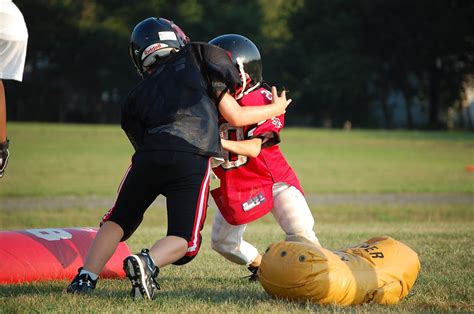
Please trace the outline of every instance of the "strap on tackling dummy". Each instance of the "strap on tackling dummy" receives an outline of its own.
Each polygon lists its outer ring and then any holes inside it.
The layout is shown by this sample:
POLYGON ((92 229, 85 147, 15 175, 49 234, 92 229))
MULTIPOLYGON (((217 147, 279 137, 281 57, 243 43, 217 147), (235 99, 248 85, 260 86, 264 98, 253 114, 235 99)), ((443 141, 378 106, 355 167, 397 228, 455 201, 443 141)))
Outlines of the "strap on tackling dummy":
POLYGON ((275 297, 286 298, 296 300, 308 300, 321 304, 331 304, 348 305, 366 303, 395 304, 405 297, 414 284, 420 269, 420 264, 417 253, 404 244, 389 237, 376 237, 356 246, 337 251, 332 251, 306 243, 290 242, 283 241, 272 244, 264 255, 258 273, 259 279, 266 292, 275 297))

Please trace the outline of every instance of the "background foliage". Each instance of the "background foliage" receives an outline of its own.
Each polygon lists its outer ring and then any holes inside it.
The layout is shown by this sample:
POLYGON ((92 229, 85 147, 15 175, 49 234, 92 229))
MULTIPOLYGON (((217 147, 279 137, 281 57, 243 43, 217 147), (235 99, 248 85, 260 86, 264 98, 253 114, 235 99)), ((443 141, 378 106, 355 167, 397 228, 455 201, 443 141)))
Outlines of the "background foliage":
MULTIPOLYGON (((119 102, 139 79, 129 60, 127 47, 130 33, 136 23, 149 16, 163 16, 173 20, 184 29, 193 41, 206 41, 225 33, 240 33, 252 39, 259 47, 263 56, 264 78, 271 83, 288 89, 294 101, 287 123, 295 125, 342 127, 345 121, 350 121, 353 127, 370 127, 445 128, 449 125, 448 109, 462 111, 463 84, 472 72, 474 63, 474 43, 473 28, 474 2, 459 0, 407 0, 369 1, 317 0, 199 1, 195 0, 169 1, 157 0, 133 2, 121 0, 16 0, 17 4, 24 14, 30 34, 24 84, 8 82, 9 120, 103 123, 119 122, 119 102), (397 123, 396 115, 401 109, 394 104, 394 94, 398 97, 396 103, 403 105, 403 123, 397 123), (417 119, 416 112, 421 112, 423 119, 417 119)), ((468 114, 459 126, 469 128, 473 125, 468 114)))

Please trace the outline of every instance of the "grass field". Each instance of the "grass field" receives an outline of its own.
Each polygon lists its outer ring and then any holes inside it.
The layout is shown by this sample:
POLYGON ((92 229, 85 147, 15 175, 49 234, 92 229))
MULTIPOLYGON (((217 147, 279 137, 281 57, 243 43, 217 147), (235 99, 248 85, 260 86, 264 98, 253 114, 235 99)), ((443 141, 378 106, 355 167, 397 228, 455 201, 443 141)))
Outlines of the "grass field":
MULTIPOLYGON (((0 313, 51 312, 270 312, 473 312, 474 278, 474 203, 452 202, 452 198, 440 198, 436 203, 378 202, 363 204, 349 201, 331 204, 310 204, 317 222, 316 231, 324 247, 338 249, 381 235, 388 235, 405 243, 418 252, 423 267, 410 295, 397 306, 364 305, 345 308, 334 306, 320 306, 308 303, 292 303, 271 299, 259 284, 251 284, 240 278, 247 275, 246 268, 229 263, 210 249, 210 228, 215 209, 210 207, 203 235, 204 239, 201 251, 195 261, 183 267, 171 266, 163 269, 159 278, 162 289, 157 300, 134 302, 128 298, 129 283, 125 280, 101 280, 94 296, 87 298, 73 296, 63 293, 67 282, 63 281, 15 285, 0 285, 0 313)), ((287 129, 283 134, 282 148, 298 174, 308 195, 360 193, 379 195, 388 193, 418 195, 426 194, 470 196, 474 195, 474 173, 464 171, 465 165, 474 164, 474 134, 467 133, 360 131, 349 132, 305 129, 287 129)), ((4 179, 0 180, 0 229, 95 226, 105 208, 84 208, 65 205, 61 208, 21 209, 2 208, 2 198, 38 197, 108 195, 112 197, 130 159, 131 148, 118 126, 53 125, 11 123, 8 128, 12 142, 12 159, 4 179)), ((155 207, 147 212, 145 221, 127 243, 133 252, 147 246, 166 233, 164 208, 155 207)), ((282 239, 282 234, 270 215, 249 225, 246 238, 262 251, 272 242, 282 239)))
MULTIPOLYGON (((393 192, 460 192, 474 193, 473 174, 464 171, 465 165, 474 164, 474 133, 383 131, 340 131, 301 129, 287 129, 282 134, 283 143, 281 147, 300 179, 306 193, 393 192)), ((40 124, 29 124, 11 123, 8 128, 11 141, 11 160, 6 174, 0 183, 0 196, 33 196, 82 195, 112 195, 130 162, 132 148, 119 126, 40 124)))

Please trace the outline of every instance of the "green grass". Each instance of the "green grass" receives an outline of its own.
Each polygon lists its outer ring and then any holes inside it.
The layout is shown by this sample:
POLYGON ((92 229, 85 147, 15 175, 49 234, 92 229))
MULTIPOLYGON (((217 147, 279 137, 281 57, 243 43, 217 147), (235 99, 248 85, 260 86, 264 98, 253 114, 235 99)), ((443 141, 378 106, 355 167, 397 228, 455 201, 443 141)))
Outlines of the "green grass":
POLYGON ((9 123, 8 128, 8 133, 11 140, 10 147, 11 155, 6 174, 0 183, 0 195, 21 196, 90 195, 110 195, 114 193, 123 175, 131 160, 132 148, 119 126, 77 125, 9 123))
POLYGON ((282 148, 298 175, 306 191, 319 193, 332 192, 344 193, 351 192, 375 192, 379 193, 390 192, 474 192, 474 173, 465 172, 465 165, 474 164, 474 133, 386 131, 331 131, 307 129, 291 129, 283 133, 283 143, 282 148))
MULTIPOLYGON (((312 207, 317 223, 317 233, 324 246, 333 249, 340 249, 378 235, 388 235, 405 243, 418 252, 422 266, 421 272, 409 296, 396 306, 362 305, 345 308, 334 306, 320 306, 309 303, 291 303, 270 298, 259 284, 251 284, 240 278, 247 275, 246 268, 229 263, 210 249, 210 232, 214 209, 210 209, 203 234, 204 239, 201 251, 193 262, 182 267, 170 266, 162 269, 159 279, 162 289, 154 302, 133 302, 128 298, 129 280, 103 280, 99 282, 95 295, 85 299, 63 293, 68 282, 62 281, 0 286, 0 312, 69 312, 73 309, 80 312, 209 312, 213 313, 224 312, 329 312, 419 312, 474 311, 473 299, 474 291, 472 283, 474 279, 472 262, 474 255, 472 244, 474 226, 472 205, 386 205, 364 206, 357 204, 312 207)), ((102 213, 97 210, 82 210, 69 208, 53 211, 43 210, 18 212, 3 211, 2 221, 6 221, 7 229, 42 227, 95 226, 102 213)), ((147 213, 144 222, 127 243, 133 252, 150 245, 165 234, 165 211, 159 208, 152 208, 147 213)), ((249 225, 245 238, 263 251, 269 243, 282 239, 282 234, 270 215, 260 220, 249 225)))
MULTIPOLYGON (((281 147, 290 163, 297 173, 306 193, 340 193, 363 192, 379 193, 422 192, 451 192, 474 193, 474 172, 465 172, 465 165, 474 164, 474 133, 383 131, 350 131, 289 128, 283 131, 281 147)), ((0 196, 113 195, 131 159, 132 147, 118 125, 73 125, 10 123, 8 129, 11 140, 11 159, 5 176, 0 182, 0 196)))
MULTIPOLYGON (((388 235, 407 244, 419 254, 422 270, 410 295, 397 306, 364 305, 345 308, 334 306, 320 306, 309 303, 293 303, 270 298, 259 284, 250 284, 240 278, 248 274, 246 268, 228 262, 210 249, 210 231, 215 209, 210 207, 203 235, 203 244, 200 253, 192 263, 182 267, 171 266, 162 269, 159 279, 162 289, 154 302, 132 302, 128 296, 129 284, 127 280, 101 280, 94 296, 86 298, 64 294, 67 281, 59 281, 13 285, 0 285, 0 313, 51 312, 57 313, 84 312, 102 313, 123 312, 257 312, 358 312, 474 312, 474 268, 472 264, 474 257, 474 204, 447 201, 435 204, 428 202, 310 204, 316 219, 316 231, 324 247, 337 249, 361 242, 375 236, 388 235)), ((407 193, 414 195, 429 193, 439 194, 470 195, 474 194, 474 172, 465 172, 464 167, 474 163, 474 133, 383 131, 346 131, 289 128, 282 133, 282 149, 298 175, 307 194, 340 193, 407 193)), ((118 126, 40 124, 28 123, 10 123, 11 160, 4 178, 0 180, 0 230, 13 229, 96 226, 106 208, 74 207, 65 204, 63 208, 17 209, 2 208, 2 197, 113 196, 125 170, 129 165, 132 149, 125 136, 118 126)), ((127 242, 133 252, 148 247, 166 233, 166 215, 164 209, 152 207, 146 214, 144 222, 127 242)), ((270 215, 249 225, 245 237, 262 251, 271 243, 284 237, 270 215)))

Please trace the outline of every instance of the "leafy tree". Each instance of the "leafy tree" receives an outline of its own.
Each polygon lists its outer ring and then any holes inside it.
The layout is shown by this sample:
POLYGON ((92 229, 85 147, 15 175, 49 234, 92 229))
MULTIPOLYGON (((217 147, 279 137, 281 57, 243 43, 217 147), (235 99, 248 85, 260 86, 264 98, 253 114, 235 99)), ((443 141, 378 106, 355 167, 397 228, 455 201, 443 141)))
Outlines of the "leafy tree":
POLYGON ((415 99, 427 99, 430 106, 430 126, 441 127, 439 120, 439 111, 444 110, 459 97, 466 74, 472 71, 473 53, 472 26, 473 2, 459 1, 410 1, 406 0, 394 1, 368 1, 364 0, 350 2, 339 0, 329 1, 306 1, 303 7, 295 14, 291 30, 301 38, 296 49, 298 55, 293 58, 292 65, 303 78, 301 101, 312 104, 303 108, 302 113, 313 113, 312 116, 327 117, 336 122, 338 127, 344 119, 349 119, 361 126, 372 126, 371 116, 372 107, 377 101, 383 104, 386 120, 386 126, 391 128, 393 115, 386 101, 390 92, 396 90, 402 91, 406 99, 408 127, 412 127, 411 107, 418 104, 415 99))
POLYGON ((272 84, 288 89, 294 104, 290 107, 287 121, 291 124, 342 126, 348 119, 355 127, 374 127, 378 125, 373 114, 378 105, 382 107, 385 127, 394 127, 394 112, 388 101, 390 93, 399 92, 405 98, 407 127, 417 127, 411 114, 413 109, 425 103, 429 105, 429 128, 444 128, 447 121, 442 119, 449 107, 458 100, 465 85, 464 80, 474 69, 474 39, 472 34, 474 10, 474 2, 461 0, 356 0, 268 0, 248 1, 186 0, 175 2, 160 0, 141 1, 109 0, 17 0, 17 4, 24 14, 30 34, 24 84, 8 83, 7 95, 15 105, 9 107, 9 118, 24 120, 89 122, 117 122, 119 118, 119 102, 139 79, 130 61, 127 47, 131 30, 138 21, 150 16, 162 16, 171 18, 195 41, 207 41, 221 34, 238 33, 248 37, 258 45, 263 58, 264 78, 272 84))

